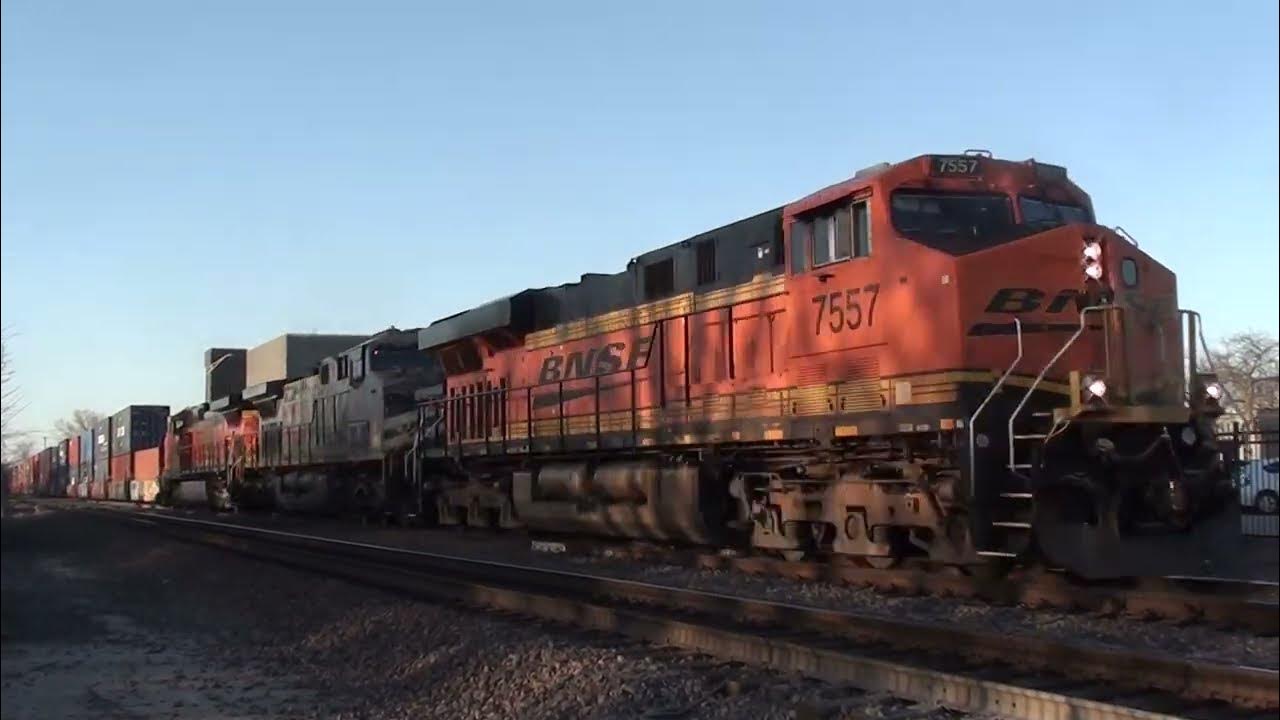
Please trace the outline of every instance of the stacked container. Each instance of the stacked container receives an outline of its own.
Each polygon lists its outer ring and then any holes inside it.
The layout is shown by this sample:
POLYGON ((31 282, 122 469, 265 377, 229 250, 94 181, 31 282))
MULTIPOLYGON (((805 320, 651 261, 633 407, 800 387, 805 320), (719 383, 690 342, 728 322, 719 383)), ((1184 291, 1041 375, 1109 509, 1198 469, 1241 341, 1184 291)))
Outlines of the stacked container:
POLYGON ((48 490, 48 497, 59 497, 64 495, 69 478, 68 470, 69 448, 68 440, 64 439, 57 442, 54 447, 53 460, 53 469, 48 490))
POLYGON ((169 410, 168 406, 150 406, 133 405, 115 414, 111 419, 110 474, 108 495, 111 499, 147 501, 154 499, 158 487, 159 467, 159 448, 163 442, 167 424, 169 410), (141 459, 143 479, 136 475, 138 455, 146 455, 141 459), (134 485, 134 480, 146 480, 145 485, 134 485))
POLYGON ((89 429, 81 433, 80 438, 80 482, 76 492, 77 497, 85 498, 90 497, 90 490, 94 477, 94 455, 95 435, 93 430, 89 429))
POLYGON ((108 495, 108 483, 110 476, 111 422, 109 418, 100 422, 92 431, 94 436, 93 479, 91 486, 90 497, 97 499, 106 499, 108 495))
POLYGON ((41 496, 46 496, 50 494, 51 486, 52 471, 55 455, 55 448, 47 447, 37 454, 37 463, 35 481, 34 495, 41 496))
POLYGON ((69 438, 68 443, 67 465, 68 469, 68 483, 64 490, 63 494, 69 497, 75 497, 80 480, 80 435, 76 434, 69 438))
POLYGON ((159 491, 159 480, 162 468, 162 451, 160 446, 133 452, 133 478, 130 482, 129 494, 131 499, 137 502, 148 503, 154 502, 159 491))

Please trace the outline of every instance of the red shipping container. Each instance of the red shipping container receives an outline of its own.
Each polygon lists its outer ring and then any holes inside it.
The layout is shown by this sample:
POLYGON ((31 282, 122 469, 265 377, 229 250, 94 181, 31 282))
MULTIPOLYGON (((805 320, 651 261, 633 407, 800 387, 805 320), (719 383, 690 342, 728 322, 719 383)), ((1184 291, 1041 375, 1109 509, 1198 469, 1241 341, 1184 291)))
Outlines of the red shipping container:
POLYGON ((69 441, 68 460, 69 467, 74 469, 79 467, 80 462, 80 435, 76 434, 71 437, 69 441))
POLYGON ((133 473, 130 477, 137 480, 156 480, 160 477, 161 465, 161 450, 159 447, 133 452, 133 473))
POLYGON ((133 477, 133 455, 126 454, 110 458, 110 481, 122 481, 126 483, 133 477))

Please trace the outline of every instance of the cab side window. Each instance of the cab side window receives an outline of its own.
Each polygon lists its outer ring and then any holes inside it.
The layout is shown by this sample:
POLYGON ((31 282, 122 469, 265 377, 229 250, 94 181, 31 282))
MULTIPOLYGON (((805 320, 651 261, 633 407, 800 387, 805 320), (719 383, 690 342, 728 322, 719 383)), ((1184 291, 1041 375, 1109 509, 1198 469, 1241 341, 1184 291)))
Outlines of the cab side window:
POLYGON ((811 228, 808 222, 801 220, 795 220, 791 226, 790 241, 791 273, 796 274, 803 273, 807 268, 807 251, 811 236, 811 228))
POLYGON ((365 374, 365 356, 366 346, 362 346, 356 350, 356 354, 352 361, 351 372, 351 379, 355 380, 359 380, 363 378, 365 374))
POLYGON ((791 259, 792 273, 799 273, 809 269, 857 257, 867 257, 871 252, 868 204, 866 200, 831 206, 797 219, 791 224, 791 259), (811 258, 811 262, 806 262, 806 255, 811 258))

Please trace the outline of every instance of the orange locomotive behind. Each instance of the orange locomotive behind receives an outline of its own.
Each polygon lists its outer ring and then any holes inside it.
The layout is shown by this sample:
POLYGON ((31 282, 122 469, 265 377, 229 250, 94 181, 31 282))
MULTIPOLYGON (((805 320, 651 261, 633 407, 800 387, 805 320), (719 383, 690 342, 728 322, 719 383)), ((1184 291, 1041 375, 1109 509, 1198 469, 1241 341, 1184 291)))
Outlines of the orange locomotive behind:
POLYGON ((420 332, 419 346, 438 355, 447 373, 446 394, 423 405, 420 473, 443 522, 641 537, 712 544, 743 544, 792 557, 839 554, 882 568, 910 559, 962 566, 1039 557, 1084 576, 1200 571, 1235 532, 1231 489, 1210 431, 1220 389, 1196 368, 1196 316, 1177 309, 1175 276, 1117 232, 1096 224, 1089 197, 1056 166, 967 155, 923 157, 871 169, 788 205, 637 257, 622 274, 586 276, 577 284, 526 291, 439 321, 420 332))
POLYGON ((260 416, 256 410, 214 406, 206 404, 184 409, 170 417, 164 444, 164 480, 161 492, 163 501, 168 504, 210 506, 220 510, 232 506, 231 484, 244 475, 246 467, 255 464, 258 453, 260 416))

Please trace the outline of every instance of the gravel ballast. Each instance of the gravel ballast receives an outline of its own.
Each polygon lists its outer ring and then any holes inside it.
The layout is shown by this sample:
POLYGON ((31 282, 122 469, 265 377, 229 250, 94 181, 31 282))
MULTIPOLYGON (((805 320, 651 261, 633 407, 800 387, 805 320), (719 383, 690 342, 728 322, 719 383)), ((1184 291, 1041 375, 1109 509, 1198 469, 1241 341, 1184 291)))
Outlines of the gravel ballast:
POLYGON ((652 559, 635 559, 627 553, 601 552, 556 554, 532 550, 529 538, 518 532, 496 533, 458 529, 384 528, 339 521, 294 516, 222 515, 201 512, 175 511, 197 517, 419 550, 638 580, 658 584, 835 609, 881 614, 887 617, 1014 634, 1045 636, 1088 644, 1175 655, 1189 659, 1272 668, 1280 667, 1280 638, 1261 637, 1244 630, 1220 629, 1206 623, 1180 624, 1087 613, 995 605, 983 601, 941 597, 896 595, 871 589, 772 577, 755 577, 733 570, 709 570, 652 559))
MULTIPOLYGON (((3 528, 3 713, 4 718, 179 717, 290 718, 839 718, 895 716, 912 707, 906 702, 766 670, 510 617, 413 600, 204 547, 162 539, 146 528, 65 511, 28 510, 5 518, 3 528)), ((920 717, 956 717, 941 709, 914 708, 920 717)))

